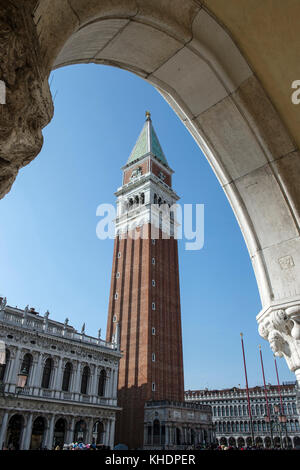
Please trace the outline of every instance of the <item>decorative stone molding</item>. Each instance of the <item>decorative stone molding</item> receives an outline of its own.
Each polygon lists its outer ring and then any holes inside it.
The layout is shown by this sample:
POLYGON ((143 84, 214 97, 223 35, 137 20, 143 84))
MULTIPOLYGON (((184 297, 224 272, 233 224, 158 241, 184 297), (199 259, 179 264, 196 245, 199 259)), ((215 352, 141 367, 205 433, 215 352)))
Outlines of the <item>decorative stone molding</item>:
POLYGON ((257 317, 259 327, 258 328, 259 334, 265 339, 269 341, 272 350, 275 356, 285 358, 291 371, 295 372, 299 382, 300 375, 300 302, 295 302, 284 305, 272 306, 257 317))

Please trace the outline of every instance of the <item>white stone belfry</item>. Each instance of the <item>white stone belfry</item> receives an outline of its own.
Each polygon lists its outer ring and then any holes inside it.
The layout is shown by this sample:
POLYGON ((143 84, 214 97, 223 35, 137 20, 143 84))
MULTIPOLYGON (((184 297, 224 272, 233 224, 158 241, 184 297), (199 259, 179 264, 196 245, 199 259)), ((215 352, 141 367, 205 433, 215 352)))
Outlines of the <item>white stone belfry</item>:
POLYGON ((158 233, 155 229, 160 228, 165 233, 173 236, 177 227, 176 216, 177 207, 176 204, 179 198, 172 188, 171 184, 167 184, 166 180, 171 181, 171 177, 173 170, 169 167, 153 127, 150 114, 147 110, 145 123, 126 165, 123 167, 124 173, 123 185, 119 188, 115 194, 117 197, 117 216, 115 226, 117 235, 121 235, 150 223, 153 227, 152 238, 158 238, 158 233))

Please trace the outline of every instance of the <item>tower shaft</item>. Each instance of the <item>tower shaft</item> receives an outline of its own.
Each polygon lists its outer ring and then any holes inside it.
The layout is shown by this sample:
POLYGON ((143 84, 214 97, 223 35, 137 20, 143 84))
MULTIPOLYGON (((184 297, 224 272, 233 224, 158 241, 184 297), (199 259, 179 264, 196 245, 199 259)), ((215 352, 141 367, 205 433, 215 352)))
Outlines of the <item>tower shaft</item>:
MULTIPOLYGON (((116 235, 114 248, 107 330, 107 340, 112 341, 118 327, 120 346, 123 356, 120 361, 118 383, 118 403, 122 408, 116 424, 116 443, 125 443, 131 448, 143 447, 144 421, 144 403, 149 400, 161 400, 184 401, 184 391, 179 277, 178 248, 173 229, 169 238, 164 238, 162 227, 154 233, 151 229, 152 214, 165 202, 167 208, 173 205, 179 198, 171 188, 171 170, 167 163, 148 117, 140 137, 147 141, 138 142, 124 170, 123 185, 116 193, 118 210, 116 222, 116 235), (147 138, 151 138, 158 150, 159 158, 154 155, 147 138), (148 153, 139 156, 138 151, 141 148, 148 153)), ((170 225, 174 225, 173 218, 170 225)))

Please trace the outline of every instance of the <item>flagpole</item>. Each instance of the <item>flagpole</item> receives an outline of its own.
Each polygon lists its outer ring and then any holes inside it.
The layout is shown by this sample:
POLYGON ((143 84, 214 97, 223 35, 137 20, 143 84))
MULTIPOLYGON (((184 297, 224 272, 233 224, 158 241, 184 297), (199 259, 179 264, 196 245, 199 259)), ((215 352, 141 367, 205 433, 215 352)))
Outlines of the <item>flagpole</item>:
POLYGON ((270 413, 268 401, 267 391, 265 379, 264 368, 262 354, 261 350, 261 346, 259 345, 260 356, 261 362, 262 371, 264 387, 265 397, 266 401, 267 413, 268 421, 270 426, 271 434, 271 442, 273 448, 273 440, 272 425, 270 417, 270 413))
POLYGON ((281 389, 280 384, 278 371, 277 367, 276 358, 274 354, 274 360, 276 372, 278 387, 280 399, 281 409, 281 414, 283 415, 284 413, 282 399, 281 393, 281 389))
POLYGON ((248 410, 249 414, 251 431, 252 439, 252 444, 254 447, 254 437, 253 426, 251 409, 249 392, 247 375, 246 364, 244 348, 243 337, 243 333, 240 333, 241 339, 242 348, 243 356, 244 367, 246 384, 246 388, 248 404, 248 410))

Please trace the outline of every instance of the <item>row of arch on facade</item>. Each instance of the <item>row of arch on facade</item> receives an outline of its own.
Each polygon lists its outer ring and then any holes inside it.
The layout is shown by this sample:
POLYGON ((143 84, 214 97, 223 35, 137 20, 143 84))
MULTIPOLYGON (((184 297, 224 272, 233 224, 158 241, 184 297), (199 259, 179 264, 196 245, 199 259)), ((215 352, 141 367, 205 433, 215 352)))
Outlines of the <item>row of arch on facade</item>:
POLYGON ((246 437, 247 438, 241 437, 231 437, 227 438, 223 436, 217 439, 217 444, 219 445, 230 446, 239 448, 252 446, 268 448, 274 447, 279 448, 283 446, 285 448, 289 448, 296 447, 300 446, 300 436, 290 437, 283 436, 281 440, 279 436, 273 437, 273 446, 272 444, 272 440, 270 436, 263 437, 259 436, 254 438, 254 445, 250 436, 246 437))
MULTIPOLYGON (((250 432, 250 425, 249 421, 218 421, 215 423, 216 427, 216 432, 220 434, 223 433, 248 432, 250 432)), ((270 426, 263 420, 253 420, 253 428, 254 432, 267 432, 270 426)), ((288 419, 286 423, 286 428, 287 432, 295 432, 300 431, 299 423, 297 419, 288 419)), ((271 421, 271 426, 274 426, 275 422, 271 421)))
MULTIPOLYGON (((217 417, 224 416, 248 416, 248 407, 245 405, 235 405, 233 406, 213 406, 213 416, 217 417)), ((251 405, 251 410, 252 416, 265 416, 267 412, 266 404, 257 404, 255 405, 251 405)), ((293 401, 288 403, 283 403, 283 410, 285 415, 297 415, 296 405, 293 401)), ((269 410, 271 415, 275 413, 273 407, 275 405, 269 404, 269 410)))
MULTIPOLYGON (((49 356, 44 363, 41 381, 41 387, 45 389, 49 389, 51 385, 51 380, 54 370, 54 360, 49 356)), ((62 384, 62 391, 68 392, 70 389, 71 380, 73 372, 73 366, 71 362, 66 362, 63 373, 62 384)), ((90 366, 85 366, 82 372, 80 390, 82 394, 87 394, 91 375, 90 366)), ((32 355, 30 353, 26 353, 23 358, 21 365, 20 372, 28 374, 27 381, 32 367, 33 359, 32 355)), ((106 371, 102 369, 99 376, 97 394, 102 398, 105 394, 105 387, 107 378, 106 371)), ((0 381, 5 382, 6 371, 10 360, 10 352, 8 348, 6 351, 6 363, 0 366, 0 381)))
POLYGON ((129 210, 134 208, 145 203, 145 195, 146 194, 142 193, 141 194, 130 197, 127 202, 127 209, 129 210))
POLYGON ((145 443, 146 445, 153 446, 176 445, 174 446, 187 445, 192 445, 209 443, 210 439, 209 435, 206 429, 195 429, 191 427, 187 427, 183 428, 179 426, 161 424, 159 420, 155 419, 152 425, 148 425, 146 430, 145 443))
MULTIPOLYGON (((143 193, 133 196, 128 199, 126 204, 127 206, 127 210, 129 210, 135 208, 139 206, 145 204, 145 195, 146 194, 143 193)), ((164 200, 158 195, 156 193, 153 195, 153 199, 152 203, 157 205, 159 206, 164 205, 168 205, 170 209, 171 205, 164 200)))
MULTIPOLYGON (((48 423, 46 418, 42 416, 38 416, 33 420, 29 448, 33 450, 42 449, 47 447, 50 449, 54 448, 58 446, 63 447, 64 443, 79 442, 87 443, 88 429, 86 421, 82 419, 76 420, 71 436, 67 434, 69 430, 67 420, 63 418, 58 418, 55 423, 52 442, 46 442, 47 438, 47 433, 48 423), (70 436, 70 442, 65 442, 69 436, 70 436)), ((8 423, 7 430, 3 445, 3 448, 14 450, 18 450, 22 448, 22 443, 24 436, 26 421, 24 417, 20 414, 14 414, 10 419, 8 423)), ((98 420, 93 424, 92 435, 92 441, 89 443, 102 444, 104 440, 104 426, 102 422, 98 420)))

